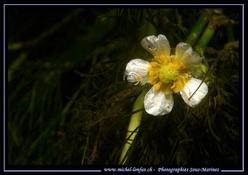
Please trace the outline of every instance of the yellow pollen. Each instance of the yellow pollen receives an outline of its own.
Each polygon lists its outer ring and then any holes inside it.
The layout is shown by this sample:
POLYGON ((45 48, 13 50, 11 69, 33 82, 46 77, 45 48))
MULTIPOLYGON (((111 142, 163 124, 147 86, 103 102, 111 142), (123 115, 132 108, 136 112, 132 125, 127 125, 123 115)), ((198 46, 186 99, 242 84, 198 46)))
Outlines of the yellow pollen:
POLYGON ((156 55, 152 61, 149 65, 148 72, 148 78, 149 82, 153 85, 156 90, 161 90, 166 94, 176 93, 182 90, 185 84, 186 84, 190 77, 190 73, 187 68, 187 65, 179 58, 175 58, 175 56, 173 55, 156 55))

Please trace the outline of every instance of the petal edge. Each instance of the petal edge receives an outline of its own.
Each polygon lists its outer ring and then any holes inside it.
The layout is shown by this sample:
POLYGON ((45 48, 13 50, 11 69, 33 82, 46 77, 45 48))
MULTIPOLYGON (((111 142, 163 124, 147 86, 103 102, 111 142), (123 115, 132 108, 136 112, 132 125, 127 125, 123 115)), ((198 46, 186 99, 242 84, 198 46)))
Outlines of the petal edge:
POLYGON ((176 47, 175 52, 176 57, 183 60, 188 64, 198 64, 202 62, 203 58, 203 57, 200 56, 197 52, 193 51, 192 47, 187 43, 181 42, 179 43, 178 43, 176 47))
POLYGON ((162 54, 170 55, 171 48, 170 47, 169 41, 167 39, 165 35, 159 34, 158 36, 152 35, 146 37, 141 40, 141 44, 144 49, 145 49, 153 55, 162 54))
POLYGON ((155 116, 159 116, 164 115, 170 113, 173 107, 174 103, 173 97, 172 94, 167 96, 161 91, 156 91, 154 87, 152 87, 147 93, 144 98, 144 107, 146 112, 151 115, 155 116))
POLYGON ((149 62, 142 59, 136 58, 131 60, 127 63, 124 75, 124 78, 126 78, 128 82, 133 83, 136 85, 140 83, 141 85, 145 85, 143 84, 147 83, 147 74, 149 62))
POLYGON ((194 107, 198 105, 207 94, 208 92, 208 87, 206 83, 201 80, 195 78, 191 78, 186 84, 183 89, 180 93, 185 103, 191 107, 194 107), (200 83, 202 85, 199 87, 200 83))

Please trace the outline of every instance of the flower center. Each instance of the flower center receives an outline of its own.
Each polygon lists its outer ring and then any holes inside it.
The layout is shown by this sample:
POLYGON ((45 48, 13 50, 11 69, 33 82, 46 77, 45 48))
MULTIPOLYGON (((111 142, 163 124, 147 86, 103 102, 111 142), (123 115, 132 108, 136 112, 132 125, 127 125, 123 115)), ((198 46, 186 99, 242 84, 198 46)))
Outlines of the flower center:
POLYGON ((162 65, 159 71, 159 78, 162 82, 167 83, 169 83, 175 81, 175 80, 179 74, 178 66, 176 64, 170 63, 169 64, 165 65, 167 64, 162 65))
POLYGON ((161 90, 166 94, 176 93, 181 91, 189 79, 191 75, 189 70, 186 65, 180 58, 176 58, 175 55, 163 56, 165 55, 159 55, 154 57, 153 61, 149 63, 148 74, 148 79, 150 83, 150 84, 154 85, 155 89, 159 91, 160 90, 161 90))

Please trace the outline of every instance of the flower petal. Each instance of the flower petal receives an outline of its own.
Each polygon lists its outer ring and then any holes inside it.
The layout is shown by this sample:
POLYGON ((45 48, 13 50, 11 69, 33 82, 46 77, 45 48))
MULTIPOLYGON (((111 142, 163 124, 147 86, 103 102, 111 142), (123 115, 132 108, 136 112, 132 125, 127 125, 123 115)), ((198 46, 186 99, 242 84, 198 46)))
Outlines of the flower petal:
POLYGON ((133 59, 127 63, 124 75, 128 82, 135 83, 136 85, 140 83, 142 85, 144 85, 147 81, 147 74, 149 62, 148 62, 144 60, 140 59, 136 58, 138 59, 133 59))
POLYGON ((156 91, 154 87, 152 87, 147 93, 144 98, 144 105, 145 111, 149 114, 154 116, 163 115, 170 113, 173 107, 174 103, 173 97, 171 94, 166 96, 162 91, 156 91))
POLYGON ((169 43, 169 42, 165 36, 161 34, 160 34, 156 37, 155 35, 151 35, 146 37, 142 39, 141 43, 142 47, 155 56, 155 55, 159 54, 163 54, 170 55, 170 51, 171 49, 169 43))
POLYGON ((180 93, 182 97, 186 104, 187 104, 192 107, 194 107, 199 104, 204 97, 205 97, 208 92, 208 87, 205 82, 201 82, 203 81, 195 78, 191 78, 186 84, 183 89, 180 93), (202 85, 199 87, 200 83, 202 85))
POLYGON ((197 52, 193 51, 192 47, 188 44, 183 42, 179 42, 181 43, 178 43, 175 50, 175 54, 177 58, 182 59, 187 63, 190 64, 197 64, 201 63, 202 59, 204 58, 200 56, 197 52))

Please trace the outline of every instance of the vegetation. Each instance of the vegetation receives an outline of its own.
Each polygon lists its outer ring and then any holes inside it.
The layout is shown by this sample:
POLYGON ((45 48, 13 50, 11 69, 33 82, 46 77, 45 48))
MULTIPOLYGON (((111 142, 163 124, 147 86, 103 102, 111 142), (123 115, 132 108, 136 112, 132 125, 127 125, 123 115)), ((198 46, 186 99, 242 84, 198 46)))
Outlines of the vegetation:
POLYGON ((240 30, 240 13, 239 8, 218 9, 164 8, 119 8, 75 7, 40 7, 8 6, 6 10, 6 35, 8 47, 6 58, 8 69, 7 127, 8 139, 7 147, 8 165, 117 165, 126 141, 126 134, 131 116, 141 112, 141 118, 136 135, 126 155, 125 165, 135 165, 202 166, 213 166, 225 168, 240 168, 241 162, 241 89, 239 44, 240 30), (143 111, 141 102, 138 110, 136 99, 142 91, 149 90, 148 86, 134 86, 122 80, 126 64, 132 58, 150 59, 151 55, 142 48, 140 44, 141 39, 148 35, 165 34, 173 48, 179 41, 189 41, 205 58, 205 64, 208 69, 207 73, 199 76, 204 77, 209 87, 209 93, 199 106, 193 109, 185 105, 179 95, 175 95, 175 104, 171 113, 161 117, 151 117, 143 111))

